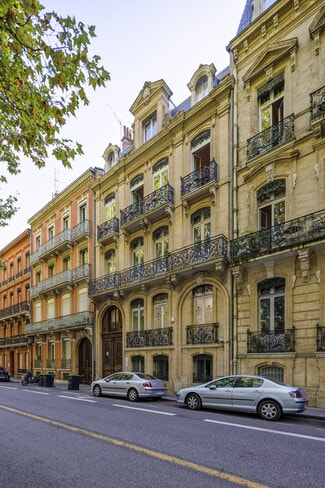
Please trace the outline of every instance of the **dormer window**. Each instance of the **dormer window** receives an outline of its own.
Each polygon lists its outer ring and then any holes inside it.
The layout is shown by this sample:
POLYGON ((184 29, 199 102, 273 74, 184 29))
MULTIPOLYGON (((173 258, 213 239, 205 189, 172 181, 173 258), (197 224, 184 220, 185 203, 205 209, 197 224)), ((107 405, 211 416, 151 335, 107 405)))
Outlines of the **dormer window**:
POLYGON ((144 120, 143 124, 144 142, 146 142, 150 139, 157 134, 157 115, 155 111, 154 113, 150 115, 147 119, 144 120))
POLYGON ((196 84, 195 89, 196 97, 196 101, 198 102, 204 98, 208 93, 208 77, 205 75, 200 78, 196 84))

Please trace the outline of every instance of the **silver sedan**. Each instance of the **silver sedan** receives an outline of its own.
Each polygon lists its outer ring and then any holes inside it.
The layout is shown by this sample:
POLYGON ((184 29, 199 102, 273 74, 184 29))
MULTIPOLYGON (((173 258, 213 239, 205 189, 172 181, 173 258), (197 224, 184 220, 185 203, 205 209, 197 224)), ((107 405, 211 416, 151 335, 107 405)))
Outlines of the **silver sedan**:
POLYGON ((134 402, 141 398, 160 398, 167 393, 167 387, 165 381, 159 379, 149 374, 138 372, 116 372, 102 379, 95 380, 91 385, 91 390, 94 396, 98 397, 102 395, 125 397, 134 402))
POLYGON ((256 413, 263 419, 273 421, 277 421, 283 414, 303 412, 307 407, 308 403, 308 399, 303 388, 286 385, 260 376, 240 375, 230 375, 232 376, 222 377, 201 385, 184 388, 177 392, 177 403, 184 405, 193 410, 203 407, 242 412, 248 412, 256 413))

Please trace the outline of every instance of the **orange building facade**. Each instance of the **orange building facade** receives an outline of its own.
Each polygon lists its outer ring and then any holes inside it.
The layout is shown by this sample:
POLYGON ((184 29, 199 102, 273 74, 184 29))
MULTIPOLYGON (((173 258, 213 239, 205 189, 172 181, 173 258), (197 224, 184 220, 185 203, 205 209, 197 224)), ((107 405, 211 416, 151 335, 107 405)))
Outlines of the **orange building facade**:
POLYGON ((11 376, 17 376, 27 369, 31 367, 29 349, 25 330, 30 321, 30 230, 27 229, 0 251, 0 257, 2 264, 0 272, 0 366, 5 367, 9 372, 11 376))

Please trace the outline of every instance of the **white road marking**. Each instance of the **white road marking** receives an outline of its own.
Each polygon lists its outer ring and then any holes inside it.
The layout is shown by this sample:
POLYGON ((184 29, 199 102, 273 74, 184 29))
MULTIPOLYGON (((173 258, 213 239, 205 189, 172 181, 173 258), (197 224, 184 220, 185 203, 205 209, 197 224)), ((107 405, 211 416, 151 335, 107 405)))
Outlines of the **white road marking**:
POLYGON ((295 437, 302 438, 310 440, 315 440, 321 442, 325 442, 325 438, 323 438, 312 436, 287 432, 277 431, 269 429, 264 428, 260 428, 251 426, 247 426, 234 423, 225 422, 212 420, 210 419, 204 419, 205 422, 215 423, 218 424, 240 428, 259 431, 271 433, 277 435, 281 435, 295 437))
POLYGON ((128 409, 142 411, 147 412, 164 415, 171 416, 176 416, 177 414, 160 411, 147 409, 143 408, 127 406, 125 405, 113 404, 113 406, 128 409))
POLYGON ((76 397, 61 395, 59 395, 59 398, 63 398, 75 400, 87 402, 92 403, 97 403, 97 401, 96 400, 92 400, 81 397, 76 397))
POLYGON ((5 386, 0 385, 0 388, 11 389, 17 389, 15 390, 19 389, 17 387, 5 386))
POLYGON ((34 390, 28 389, 24 389, 21 391, 30 392, 28 393, 33 393, 41 395, 50 395, 50 393, 46 392, 42 392, 34 390))

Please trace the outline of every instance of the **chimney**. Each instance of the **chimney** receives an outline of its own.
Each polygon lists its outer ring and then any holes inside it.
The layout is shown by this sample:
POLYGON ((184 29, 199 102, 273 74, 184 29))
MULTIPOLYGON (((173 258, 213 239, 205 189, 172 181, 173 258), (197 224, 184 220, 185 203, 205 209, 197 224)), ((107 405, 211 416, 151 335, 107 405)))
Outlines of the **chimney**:
POLYGON ((122 147, 122 152, 123 152, 132 145, 132 130, 129 128, 125 126, 123 126, 123 136, 121 141, 122 147))

